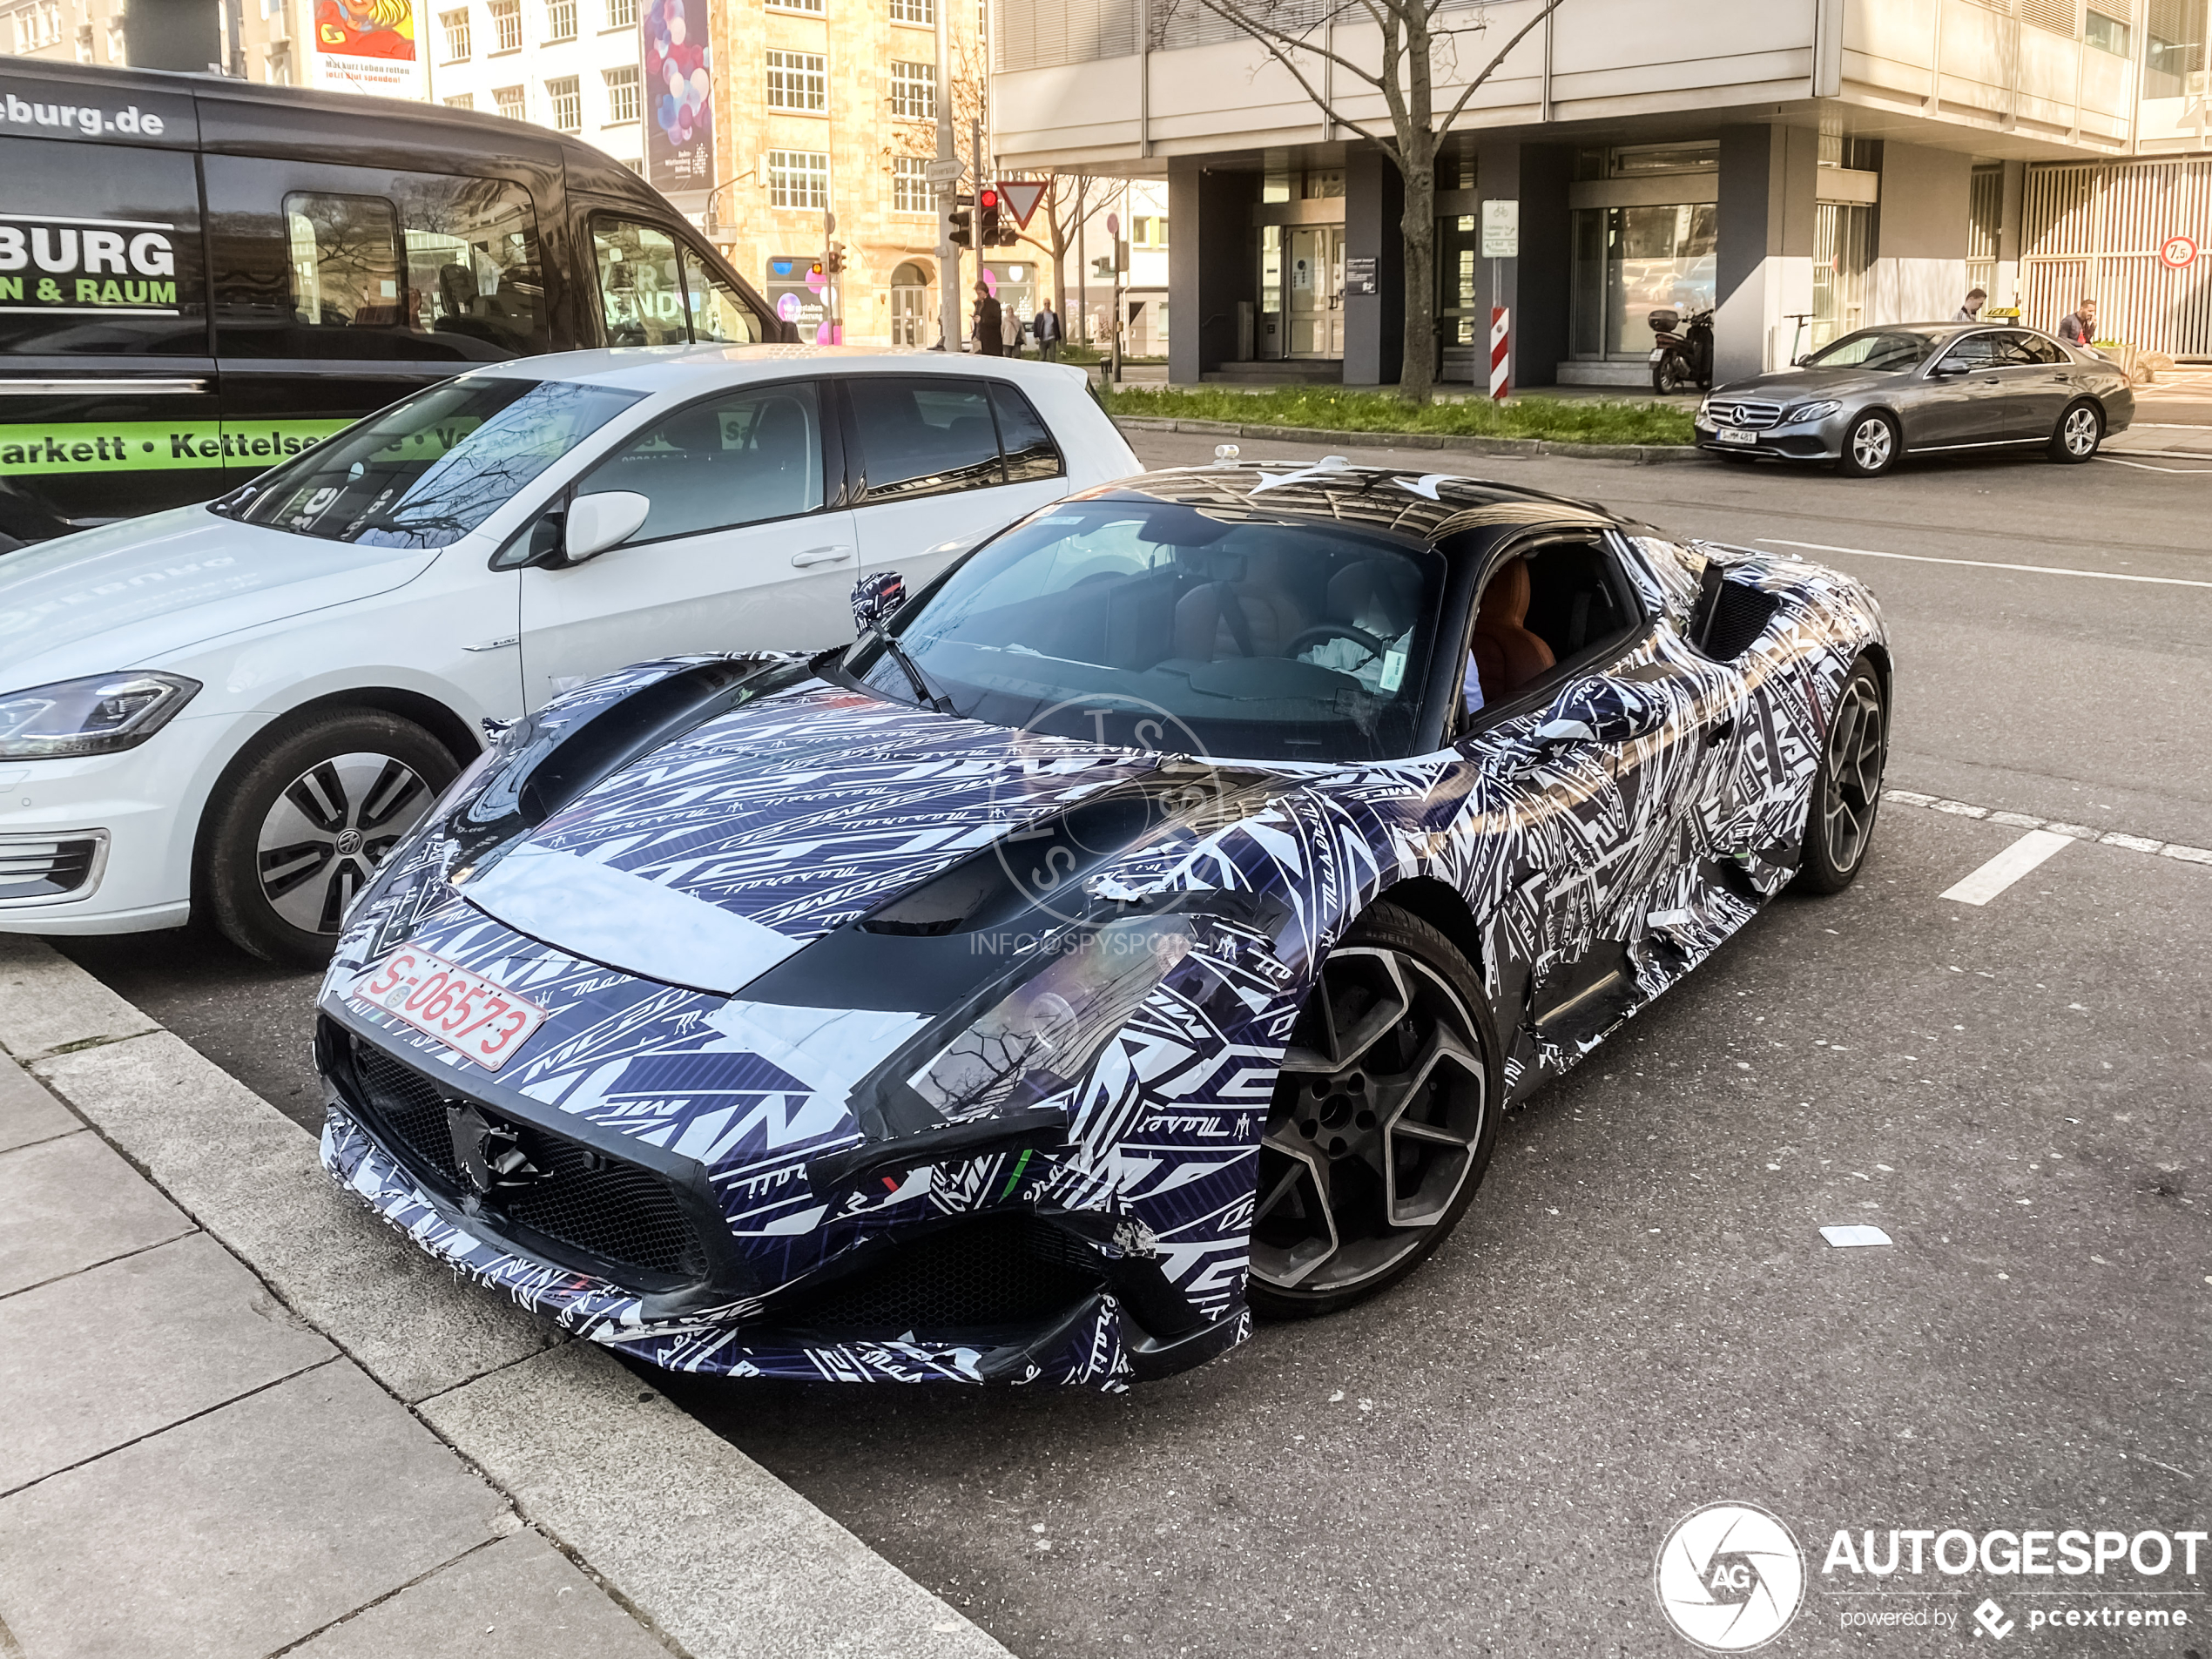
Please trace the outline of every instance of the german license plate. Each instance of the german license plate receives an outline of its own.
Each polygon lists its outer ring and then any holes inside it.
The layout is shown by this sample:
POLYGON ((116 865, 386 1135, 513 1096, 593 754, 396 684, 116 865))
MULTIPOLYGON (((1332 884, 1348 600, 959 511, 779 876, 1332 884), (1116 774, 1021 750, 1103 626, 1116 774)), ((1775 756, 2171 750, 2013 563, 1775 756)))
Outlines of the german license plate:
POLYGON ((359 976, 347 994, 355 1000, 384 1011, 447 1046, 487 1070, 497 1071, 547 1016, 547 1010, 435 954, 401 947, 359 976))
POLYGON ((1756 446, 1758 441, 1757 433, 1725 428, 1717 428, 1715 432, 1716 441, 1727 444, 1747 446, 1756 446))

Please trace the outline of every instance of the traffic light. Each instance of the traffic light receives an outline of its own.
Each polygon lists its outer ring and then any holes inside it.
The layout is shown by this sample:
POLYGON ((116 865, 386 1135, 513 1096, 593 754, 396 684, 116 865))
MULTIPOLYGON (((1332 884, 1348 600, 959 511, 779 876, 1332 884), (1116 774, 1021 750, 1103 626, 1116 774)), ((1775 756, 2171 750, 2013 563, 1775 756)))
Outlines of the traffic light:
POLYGON ((828 273, 833 275, 840 274, 845 271, 846 264, 846 249, 842 243, 832 243, 827 251, 826 269, 828 273))
POLYGON ((976 233, 975 246, 982 247, 1003 246, 1001 219, 1001 199, 996 189, 986 186, 978 191, 976 196, 976 233))
POLYGON ((956 247, 968 248, 976 246, 972 224, 972 212, 967 209, 957 209, 950 214, 951 228, 948 239, 956 247))

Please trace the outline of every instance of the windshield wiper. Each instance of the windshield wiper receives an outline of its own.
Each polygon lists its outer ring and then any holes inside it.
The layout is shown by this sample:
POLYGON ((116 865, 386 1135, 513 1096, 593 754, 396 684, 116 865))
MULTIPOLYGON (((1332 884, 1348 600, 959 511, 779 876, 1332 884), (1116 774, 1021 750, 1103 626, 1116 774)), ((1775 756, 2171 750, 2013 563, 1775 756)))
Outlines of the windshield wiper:
POLYGON ((901 670, 922 705, 940 713, 958 717, 960 712, 950 698, 934 691, 919 667, 901 645, 878 624, 871 626, 870 631, 901 670))

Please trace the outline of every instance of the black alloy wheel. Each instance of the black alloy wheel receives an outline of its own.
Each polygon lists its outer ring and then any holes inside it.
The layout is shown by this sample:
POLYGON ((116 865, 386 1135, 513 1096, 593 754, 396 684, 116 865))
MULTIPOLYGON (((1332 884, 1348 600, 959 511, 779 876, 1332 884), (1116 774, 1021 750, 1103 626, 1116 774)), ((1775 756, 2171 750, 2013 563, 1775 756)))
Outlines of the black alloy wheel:
POLYGON ((248 745, 215 792, 202 831, 199 891, 218 927, 236 944, 265 960, 312 968, 329 959, 346 911, 393 846, 423 818, 460 768, 451 753, 420 725, 376 710, 341 710, 279 725, 248 745))
POLYGON ((2095 403, 2084 400, 2070 405, 2062 414, 2051 440, 2050 451, 2053 459, 2060 462, 2076 464, 2094 459, 2101 448, 2104 425, 2101 410, 2095 403))
POLYGON ((1893 468, 1902 450, 1901 433, 1894 418, 1881 411, 1865 411, 1851 420, 1844 442, 1840 464, 1846 475, 1871 478, 1886 474, 1893 468))
POLYGON ((1294 1028, 1280 1071, 1260 1152, 1247 1294, 1255 1312, 1279 1318, 1331 1313, 1372 1294, 1411 1271, 1444 1240, 1472 1200, 1490 1158, 1503 1105, 1502 1080, 1480 988, 1459 952, 1433 927, 1386 902, 1372 908, 1330 954, 1294 1028))
POLYGON ((1848 886, 1863 867, 1878 812, 1881 783, 1885 764, 1888 728, 1881 681, 1868 657, 1862 655, 1855 663, 1829 725, 1828 738, 1809 813, 1797 884, 1817 894, 1833 894, 1848 886))

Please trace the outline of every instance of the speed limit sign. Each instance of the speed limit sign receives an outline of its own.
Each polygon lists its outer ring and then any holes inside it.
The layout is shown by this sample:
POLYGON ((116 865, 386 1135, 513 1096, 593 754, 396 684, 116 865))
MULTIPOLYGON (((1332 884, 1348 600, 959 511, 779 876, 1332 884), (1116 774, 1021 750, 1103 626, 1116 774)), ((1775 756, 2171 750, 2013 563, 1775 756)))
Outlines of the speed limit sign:
POLYGON ((2185 236, 2175 236, 2166 240, 2161 248, 2160 256, 2162 263, 2169 268, 2184 269, 2192 265, 2197 257, 2199 250, 2195 241, 2185 236))

